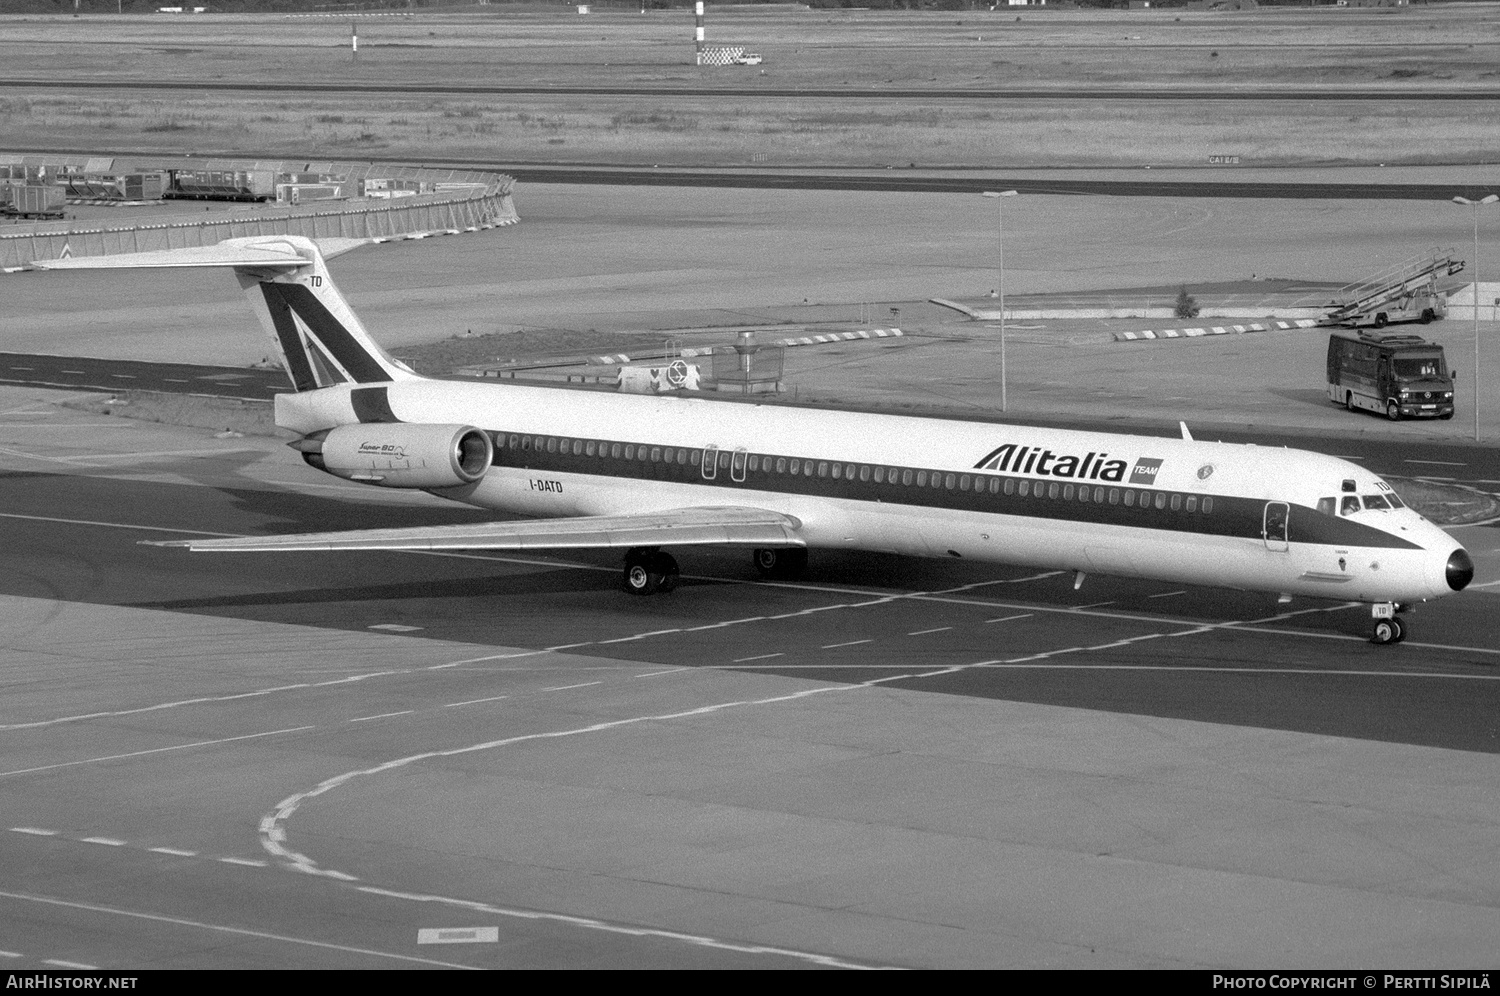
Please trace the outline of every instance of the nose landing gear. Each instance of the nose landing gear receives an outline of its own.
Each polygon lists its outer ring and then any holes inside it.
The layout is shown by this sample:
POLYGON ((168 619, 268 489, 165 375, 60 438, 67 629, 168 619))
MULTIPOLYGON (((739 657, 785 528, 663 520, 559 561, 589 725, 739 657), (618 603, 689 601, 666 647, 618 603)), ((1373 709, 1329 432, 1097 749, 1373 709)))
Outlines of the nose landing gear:
POLYGON ((1405 606, 1395 603, 1376 603, 1371 606, 1374 623, 1371 641, 1378 645, 1394 644, 1404 641, 1406 634, 1406 627, 1397 614, 1405 609, 1405 606))

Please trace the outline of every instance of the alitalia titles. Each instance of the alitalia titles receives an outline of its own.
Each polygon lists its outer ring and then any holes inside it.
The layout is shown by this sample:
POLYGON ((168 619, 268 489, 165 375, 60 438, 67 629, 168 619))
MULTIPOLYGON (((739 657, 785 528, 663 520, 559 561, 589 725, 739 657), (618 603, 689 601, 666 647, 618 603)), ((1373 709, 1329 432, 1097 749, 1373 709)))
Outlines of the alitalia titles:
MULTIPOLYGON (((1125 477, 1127 462, 1121 459, 1111 459, 1107 452, 1089 452, 1081 457, 1075 454, 1057 453, 1049 449, 1009 443, 994 449, 975 465, 974 469, 1121 483, 1125 477)), ((1140 458, 1131 474, 1131 483, 1153 484, 1162 462, 1158 459, 1140 458)))

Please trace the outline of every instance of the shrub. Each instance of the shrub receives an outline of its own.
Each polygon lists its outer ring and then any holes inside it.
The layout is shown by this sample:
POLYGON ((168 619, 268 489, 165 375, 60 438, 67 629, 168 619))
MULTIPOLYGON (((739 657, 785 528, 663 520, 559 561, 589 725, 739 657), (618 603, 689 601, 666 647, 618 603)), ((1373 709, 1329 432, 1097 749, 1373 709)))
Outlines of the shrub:
POLYGON ((1200 309, 1195 300, 1188 292, 1185 285, 1180 285, 1175 304, 1175 317, 1184 319, 1197 317, 1200 309))

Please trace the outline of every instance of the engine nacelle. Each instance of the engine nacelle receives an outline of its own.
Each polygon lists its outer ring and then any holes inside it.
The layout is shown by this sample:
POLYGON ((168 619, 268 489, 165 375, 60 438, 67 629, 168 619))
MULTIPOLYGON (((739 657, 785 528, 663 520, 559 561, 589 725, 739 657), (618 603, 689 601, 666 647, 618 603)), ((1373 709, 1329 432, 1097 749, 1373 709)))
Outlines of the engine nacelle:
POLYGON ((341 478, 394 488, 447 488, 478 482, 493 460, 493 444, 487 433, 472 426, 399 423, 363 423, 320 431, 288 444, 302 452, 307 464, 341 478))

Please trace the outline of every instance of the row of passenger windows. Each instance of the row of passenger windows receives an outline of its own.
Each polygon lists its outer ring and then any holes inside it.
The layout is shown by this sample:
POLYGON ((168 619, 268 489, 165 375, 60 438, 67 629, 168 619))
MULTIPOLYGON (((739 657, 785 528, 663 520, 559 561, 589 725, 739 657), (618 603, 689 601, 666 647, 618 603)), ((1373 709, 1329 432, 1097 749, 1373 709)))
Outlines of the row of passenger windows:
POLYGON ((526 452, 531 451, 660 464, 677 464, 695 467, 706 477, 716 478, 720 469, 739 482, 749 473, 826 478, 923 488, 981 492, 1054 500, 1209 513, 1213 510, 1213 497, 1058 482, 1048 482, 917 469, 766 456, 718 450, 716 460, 703 467, 704 450, 542 436, 496 434, 496 448, 526 452))

